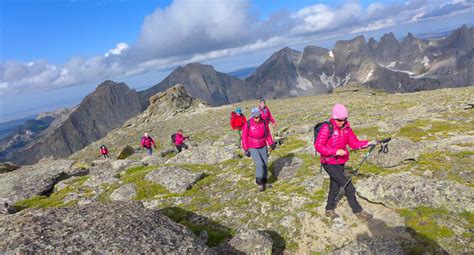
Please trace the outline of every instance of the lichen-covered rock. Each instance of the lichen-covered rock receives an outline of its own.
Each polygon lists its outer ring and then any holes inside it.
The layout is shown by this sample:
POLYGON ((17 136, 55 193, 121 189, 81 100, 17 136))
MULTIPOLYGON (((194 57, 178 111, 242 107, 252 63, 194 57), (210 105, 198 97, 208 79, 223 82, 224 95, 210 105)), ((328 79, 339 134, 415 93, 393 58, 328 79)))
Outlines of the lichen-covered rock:
POLYGON ((358 254, 371 255, 386 254, 401 255, 406 254, 402 246, 395 240, 387 238, 382 238, 374 237, 372 238, 365 238, 354 242, 344 247, 331 252, 328 254, 335 255, 349 255, 358 254))
POLYGON ((125 159, 129 157, 135 153, 135 150, 129 145, 127 145, 121 149, 119 154, 117 158, 118 159, 125 159))
POLYGON ((297 172, 301 167, 304 163, 303 160, 297 157, 283 157, 277 159, 273 161, 272 166, 274 175, 280 180, 285 180, 294 177, 297 172))
POLYGON ((123 185, 117 189, 113 191, 114 192, 110 195, 110 199, 113 201, 126 201, 131 200, 135 197, 137 193, 135 184, 131 183, 130 183, 123 185))
POLYGON ((99 187, 103 184, 109 184, 120 181, 119 180, 119 176, 121 171, 120 169, 115 169, 112 165, 111 161, 107 160, 90 168, 89 171, 89 176, 88 180, 84 183, 85 186, 92 187, 99 187))
POLYGON ((388 144, 389 149, 388 153, 377 153, 378 148, 376 148, 369 159, 369 161, 373 162, 382 167, 394 167, 410 161, 414 161, 417 160, 423 150, 423 145, 417 144, 406 138, 398 137, 396 139, 392 139, 388 144))
POLYGON ((146 175, 144 179, 155 182, 165 187, 169 192, 176 193, 182 193, 193 186, 196 182, 203 178, 203 173, 197 173, 191 172, 180 167, 172 166, 163 166, 158 169, 151 172, 146 175))
POLYGON ((266 255, 272 254, 273 241, 270 236, 270 235, 262 231, 248 230, 242 230, 229 241, 228 246, 236 250, 245 254, 266 255))
POLYGON ((62 253, 123 254, 153 253, 158 254, 215 254, 201 240, 197 239, 191 231, 155 211, 146 209, 138 202, 117 202, 106 204, 95 204, 66 208, 56 208, 25 210, 17 214, 10 215, 0 218, 0 253, 62 253))
POLYGON ((217 164, 223 162, 227 160, 233 159, 237 156, 234 147, 230 148, 220 147, 208 145, 204 145, 206 146, 193 147, 180 153, 174 157, 168 160, 166 163, 173 164, 217 164))
POLYGON ((474 212, 474 188, 462 185, 454 182, 443 180, 436 180, 410 174, 411 173, 398 173, 385 176, 373 176, 357 182, 357 191, 360 196, 372 202, 380 203, 393 208, 414 208, 420 206, 439 207, 443 207, 450 211, 459 213, 465 211, 474 212))
POLYGON ((150 155, 152 156, 147 156, 143 158, 140 162, 141 164, 146 166, 151 165, 158 165, 164 162, 165 161, 162 157, 154 155, 150 155))
POLYGON ((114 160, 110 162, 112 166, 115 170, 123 170, 127 168, 132 162, 132 161, 125 159, 122 160, 118 159, 120 160, 114 160))
POLYGON ((29 166, 24 166, 15 171, 2 174, 0 180, 0 202, 3 206, 5 203, 12 205, 21 200, 33 197, 33 196, 43 194, 47 192, 53 188, 54 184, 60 181, 78 173, 73 167, 74 161, 62 159, 61 160, 43 159, 37 164, 29 166))

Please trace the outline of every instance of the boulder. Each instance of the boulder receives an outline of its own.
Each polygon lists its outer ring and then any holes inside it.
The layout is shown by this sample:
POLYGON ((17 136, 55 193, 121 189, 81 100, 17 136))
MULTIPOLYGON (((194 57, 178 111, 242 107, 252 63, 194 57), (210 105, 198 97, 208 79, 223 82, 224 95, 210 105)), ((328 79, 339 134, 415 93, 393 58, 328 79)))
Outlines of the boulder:
POLYGON ((33 197, 33 196, 47 193, 51 191, 56 183, 64 179, 66 179, 74 175, 79 174, 78 170, 73 168, 74 161, 63 159, 60 160, 44 159, 37 164, 29 166, 24 166, 15 171, 2 174, 0 180, 0 203, 2 204, 6 203, 12 205, 21 200, 33 197))
POLYGON ((232 249, 236 250, 245 254, 268 255, 272 254, 273 241, 270 236, 270 235, 262 231, 248 230, 240 230, 238 234, 231 239, 228 244, 232 249))
POLYGON ((131 200, 135 197, 137 193, 135 184, 131 183, 130 183, 123 185, 117 189, 113 191, 114 192, 110 195, 110 199, 113 201, 126 201, 131 200))
POLYGON ((132 162, 132 161, 125 159, 121 159, 117 160, 114 160, 110 162, 112 166, 115 170, 123 170, 127 168, 132 162))
POLYGON ((297 157, 292 156, 290 157, 285 157, 279 158, 273 161, 272 165, 272 171, 275 176, 278 180, 285 180, 290 179, 295 176, 297 172, 301 167, 304 163, 303 160, 297 157))
POLYGON ((356 184, 358 195, 372 202, 381 203, 392 208, 414 208, 420 206, 439 207, 443 207, 450 211, 458 213, 466 211, 470 212, 474 212, 474 188, 466 186, 450 181, 431 179, 406 173, 397 173, 385 176, 372 176, 363 180, 359 180, 356 184))
POLYGON ((64 208, 49 208, 26 210, 16 214, 6 216, 0 219, 0 253, 14 254, 35 253, 75 253, 108 254, 215 254, 201 240, 197 239, 190 230, 155 211, 146 209, 138 202, 129 201, 104 204, 91 204, 83 206, 64 208))
POLYGON ((119 154, 117 158, 118 159, 125 159, 129 157, 135 153, 135 150, 129 145, 127 145, 121 149, 119 154))
POLYGON ((151 165, 158 165, 164 163, 165 160, 162 157, 154 155, 152 155, 150 156, 144 157, 140 162, 141 164, 146 166, 151 165))
POLYGON ((121 170, 119 169, 115 169, 113 166, 111 161, 107 160, 108 161, 105 161, 100 164, 94 166, 89 169, 89 177, 85 183, 84 184, 85 186, 92 187, 99 187, 103 184, 110 184, 119 181, 119 178, 121 170))
POLYGON ((230 148, 220 147, 209 145, 194 147, 183 151, 167 161, 166 163, 171 164, 217 164, 237 157, 234 147, 230 148))
POLYGON ((191 188, 196 182, 203 178, 204 174, 191 172, 180 167, 174 166, 163 166, 149 173, 145 177, 145 179, 151 181, 155 182, 165 187, 169 192, 176 193, 182 193, 187 190, 191 188))

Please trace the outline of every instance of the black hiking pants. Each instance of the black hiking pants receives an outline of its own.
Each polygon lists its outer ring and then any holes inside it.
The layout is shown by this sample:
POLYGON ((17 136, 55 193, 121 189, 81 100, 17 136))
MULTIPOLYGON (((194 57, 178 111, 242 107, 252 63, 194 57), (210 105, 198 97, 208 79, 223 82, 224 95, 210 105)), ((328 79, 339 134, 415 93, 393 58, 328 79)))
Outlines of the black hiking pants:
MULTIPOLYGON (((330 177, 330 182, 329 193, 327 203, 326 210, 334 210, 336 206, 335 198, 339 192, 340 188, 344 186, 348 179, 344 173, 344 164, 333 165, 327 164, 321 164, 330 177)), ((355 188, 351 182, 346 186, 345 193, 349 204, 354 214, 355 213, 360 213, 362 210, 362 208, 358 202, 355 195, 355 188)))
POLYGON ((188 146, 187 145, 183 143, 183 144, 180 145, 176 145, 177 152, 180 153, 184 147, 185 150, 186 149, 188 149, 188 146))

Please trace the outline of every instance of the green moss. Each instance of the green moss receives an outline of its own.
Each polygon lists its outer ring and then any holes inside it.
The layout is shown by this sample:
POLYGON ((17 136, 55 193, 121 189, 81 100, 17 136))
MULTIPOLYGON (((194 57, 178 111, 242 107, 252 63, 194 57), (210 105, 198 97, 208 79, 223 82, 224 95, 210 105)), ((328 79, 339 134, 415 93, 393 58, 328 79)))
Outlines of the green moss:
POLYGON ((472 124, 466 121, 437 121, 417 120, 409 123, 405 126, 400 129, 399 134, 400 135, 408 138, 415 142, 418 142, 425 139, 431 140, 435 140, 441 137, 448 137, 450 133, 455 132, 459 133, 471 131, 472 124))
POLYGON ((358 136, 364 136, 372 138, 370 139, 380 138, 384 135, 380 132, 378 127, 376 126, 371 126, 373 127, 357 128, 353 128, 354 133, 358 136))
POLYGON ((121 179, 124 184, 131 183, 135 184, 137 192, 137 194, 134 199, 137 200, 143 200, 153 198, 159 194, 169 194, 169 192, 162 186, 154 182, 148 181, 144 179, 145 175, 154 170, 156 170, 156 166, 144 166, 128 169, 122 176, 121 174, 121 179))
POLYGON ((215 222, 207 219, 201 223, 192 222, 192 218, 195 218, 195 214, 178 207, 172 207, 161 210, 162 213, 167 216, 174 221, 183 225, 187 227, 192 231, 198 236, 202 231, 206 231, 208 235, 208 240, 207 245, 211 247, 215 247, 232 237, 234 233, 234 231, 215 222))
POLYGON ((402 209, 398 210, 401 216, 405 217, 405 223, 407 226, 409 231, 418 243, 416 247, 411 247, 411 252, 416 253, 420 251, 420 248, 424 247, 424 250, 429 250, 434 251, 439 246, 438 243, 444 239, 454 236, 454 232, 446 225, 445 225, 440 222, 449 222, 452 216, 446 209, 440 208, 422 207, 418 207, 414 209, 402 209))
POLYGON ((28 208, 38 208, 57 207, 61 207, 71 205, 71 203, 64 203, 64 198, 74 190, 70 187, 66 187, 57 192, 54 193, 50 196, 45 196, 41 195, 19 201, 15 203, 14 208, 18 211, 28 208))
POLYGON ((289 154, 290 152, 303 147, 306 145, 306 142, 297 138, 293 136, 290 136, 281 147, 277 147, 277 149, 271 152, 272 155, 276 157, 284 157, 284 156, 289 154))
POLYGON ((460 183, 466 185, 473 186, 472 179, 466 178, 459 173, 466 171, 470 172, 474 171, 474 151, 451 152, 443 151, 435 151, 435 152, 423 154, 418 158, 418 164, 415 165, 417 170, 421 172, 427 170, 434 171, 435 175, 443 176, 443 177, 460 183))

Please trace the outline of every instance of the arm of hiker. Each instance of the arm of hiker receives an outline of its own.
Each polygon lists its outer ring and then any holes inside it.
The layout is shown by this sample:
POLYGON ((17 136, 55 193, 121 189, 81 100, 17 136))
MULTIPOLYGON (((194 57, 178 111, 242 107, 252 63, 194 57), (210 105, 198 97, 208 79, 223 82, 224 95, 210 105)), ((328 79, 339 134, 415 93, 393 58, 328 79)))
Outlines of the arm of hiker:
POLYGON ((327 142, 329 138, 330 133, 329 126, 326 124, 322 126, 317 138, 314 145, 317 152, 321 154, 323 156, 332 156, 336 155, 336 148, 327 146, 327 142))
POLYGON ((247 124, 244 124, 242 128, 242 133, 241 137, 242 149, 245 151, 249 150, 248 149, 248 141, 247 143, 248 131, 247 124))
POLYGON ((349 129, 349 139, 348 143, 351 148, 353 150, 367 147, 369 143, 367 140, 359 140, 352 130, 353 129, 349 129))
POLYGON ((268 125, 264 128, 267 128, 267 133, 266 142, 268 146, 273 146, 274 142, 273 138, 271 134, 269 126, 268 125))
POLYGON ((275 127, 277 126, 276 122, 271 112, 269 111, 271 110, 268 110, 270 121, 275 127))

